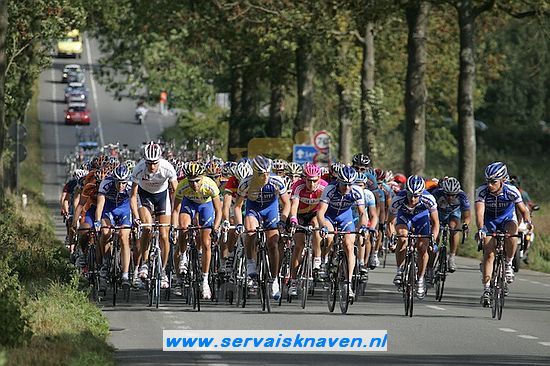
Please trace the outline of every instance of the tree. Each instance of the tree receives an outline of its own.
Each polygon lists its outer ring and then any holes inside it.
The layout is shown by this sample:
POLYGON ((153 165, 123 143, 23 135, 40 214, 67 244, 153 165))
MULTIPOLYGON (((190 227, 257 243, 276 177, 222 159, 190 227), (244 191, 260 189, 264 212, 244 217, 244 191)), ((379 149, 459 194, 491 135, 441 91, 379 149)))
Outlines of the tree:
POLYGON ((405 11, 409 30, 407 47, 408 54, 405 101, 406 114, 405 157, 405 168, 406 174, 423 174, 425 167, 425 155, 426 149, 425 138, 426 128, 425 113, 427 97, 427 91, 425 78, 426 62, 426 44, 428 21, 428 16, 430 8, 430 4, 425 1, 416 1, 406 7, 405 11))
POLYGON ((8 26, 7 0, 0 0, 0 207, 2 207, 4 202, 4 158, 3 160, 5 141, 6 126, 5 119, 5 87, 6 53, 6 43, 5 43, 8 26))

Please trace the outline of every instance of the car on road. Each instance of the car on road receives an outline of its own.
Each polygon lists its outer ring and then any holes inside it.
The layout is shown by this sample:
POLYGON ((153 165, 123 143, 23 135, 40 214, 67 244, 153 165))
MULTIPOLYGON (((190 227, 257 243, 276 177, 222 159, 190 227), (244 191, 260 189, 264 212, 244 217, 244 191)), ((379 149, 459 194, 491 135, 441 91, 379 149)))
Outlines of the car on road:
POLYGON ((63 68, 62 77, 62 82, 67 82, 68 75, 71 73, 80 72, 82 72, 82 69, 80 65, 76 64, 68 64, 63 68))
POLYGON ((70 57, 81 58, 83 46, 79 30, 74 29, 67 33, 64 38, 58 40, 57 45, 57 56, 60 57, 68 56, 70 57))
POLYGON ((83 71, 73 71, 68 73, 67 80, 68 83, 75 82, 84 83, 85 81, 85 75, 83 71))
POLYGON ((78 102, 82 102, 87 103, 88 93, 88 89, 83 83, 77 82, 71 82, 65 89, 65 103, 78 102))
POLYGON ((78 102, 70 103, 69 102, 68 107, 65 111, 65 124, 70 125, 82 124, 89 125, 91 121, 90 112, 87 107, 86 103, 78 102))

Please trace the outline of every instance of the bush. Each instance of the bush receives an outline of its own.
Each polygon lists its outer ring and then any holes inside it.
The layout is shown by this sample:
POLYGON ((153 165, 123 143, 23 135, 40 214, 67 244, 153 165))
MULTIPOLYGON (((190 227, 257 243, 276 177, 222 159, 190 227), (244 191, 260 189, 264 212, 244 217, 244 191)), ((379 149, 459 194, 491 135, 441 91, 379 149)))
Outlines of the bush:
POLYGON ((28 327, 28 318, 22 314, 23 301, 21 295, 21 287, 16 275, 12 274, 11 268, 6 260, 0 259, 0 345, 5 346, 15 346, 19 345, 30 338, 31 334, 28 327))

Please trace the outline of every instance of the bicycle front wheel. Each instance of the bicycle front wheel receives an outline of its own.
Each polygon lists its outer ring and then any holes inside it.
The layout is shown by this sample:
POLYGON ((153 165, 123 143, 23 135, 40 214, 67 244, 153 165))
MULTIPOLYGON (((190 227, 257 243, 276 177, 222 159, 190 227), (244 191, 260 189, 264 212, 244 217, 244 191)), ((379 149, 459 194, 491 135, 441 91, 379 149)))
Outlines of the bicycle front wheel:
POLYGON ((414 294, 416 278, 416 268, 414 258, 407 258, 406 263, 404 274, 404 279, 403 292, 405 307, 405 315, 411 317, 413 314, 414 294))
POLYGON ((302 267, 302 271, 300 279, 301 279, 301 305, 302 309, 305 309, 307 301, 309 290, 309 282, 312 277, 312 266, 311 249, 307 247, 303 260, 302 267))
POLYGON ((350 283, 348 279, 348 264, 346 256, 342 255, 339 260, 338 269, 338 276, 337 274, 338 282, 339 301, 340 309, 342 314, 346 314, 348 310, 350 299, 349 295, 350 283))

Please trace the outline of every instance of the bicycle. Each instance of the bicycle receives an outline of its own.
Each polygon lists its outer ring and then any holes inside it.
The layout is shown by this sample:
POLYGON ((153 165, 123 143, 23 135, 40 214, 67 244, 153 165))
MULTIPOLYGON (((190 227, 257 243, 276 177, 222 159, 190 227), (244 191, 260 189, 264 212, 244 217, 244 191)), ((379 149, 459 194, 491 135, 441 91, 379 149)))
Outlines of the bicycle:
POLYGON ((412 317, 413 313, 414 303, 415 289, 417 278, 417 266, 416 245, 419 239, 423 239, 425 238, 430 239, 430 244, 431 246, 432 236, 430 235, 420 235, 408 233, 407 235, 396 235, 395 239, 402 237, 407 238, 406 254, 403 275, 403 279, 400 290, 402 291, 403 295, 405 311, 405 316, 412 317))
POLYGON ((211 257, 209 271, 209 275, 208 280, 211 291, 211 301, 216 301, 217 304, 219 300, 219 295, 223 282, 223 276, 220 271, 221 267, 221 258, 220 254, 221 250, 218 242, 211 242, 211 257))
POLYGON ((292 302, 292 297, 290 294, 290 285, 291 265, 291 261, 294 244, 293 236, 286 234, 281 234, 280 238, 282 239, 284 245, 283 250, 283 254, 281 259, 281 263, 278 275, 279 279, 281 295, 278 302, 278 305, 281 306, 283 297, 286 297, 288 303, 292 302))
MULTIPOLYGON (((519 238, 521 241, 521 245, 523 245, 523 235, 521 234, 512 235, 498 231, 490 233, 486 235, 496 239, 495 256, 493 263, 492 277, 490 283, 491 299, 490 304, 492 312, 492 318, 497 318, 501 321, 504 304, 504 299, 507 294, 507 283, 505 277, 506 255, 504 242, 506 238, 519 238)), ((478 239, 478 250, 483 247, 483 239, 478 239)))
POLYGON ((87 278, 89 286, 91 286, 91 301, 98 302, 102 299, 99 295, 99 271, 96 258, 97 254, 96 251, 97 233, 94 228, 78 228, 76 232, 87 232, 88 239, 87 241, 88 245, 83 251, 86 256, 86 268, 83 272, 87 278))
POLYGON ((247 270, 246 265, 247 260, 246 259, 244 244, 244 233, 238 236, 236 244, 234 249, 235 253, 234 255, 233 270, 233 280, 235 287, 236 291, 235 302, 237 307, 245 308, 248 292, 247 270))
POLYGON ((130 229, 129 227, 123 226, 101 226, 101 229, 106 229, 113 230, 111 241, 112 241, 111 248, 111 261, 109 269, 109 273, 108 277, 112 288, 113 298, 112 302, 114 307, 116 305, 117 297, 119 286, 123 291, 123 297, 126 302, 129 302, 129 286, 126 288, 122 287, 121 253, 120 237, 119 232, 124 229, 130 229))
MULTIPOLYGON (((358 301, 359 297, 364 295, 366 290, 366 286, 368 281, 368 274, 370 270, 369 266, 365 262, 365 267, 367 271, 366 274, 361 273, 360 261, 358 256, 358 252, 357 239, 354 245, 354 253, 356 258, 352 278, 352 288, 355 293, 355 298, 351 299, 351 302, 358 301)), ((369 237, 371 244, 371 248, 374 248, 377 239, 373 236, 374 231, 370 231, 371 235, 369 237)), ((364 242, 360 245, 364 246, 366 244, 364 242)), ((371 250, 371 257, 373 254, 373 250, 371 250)))
POLYGON ((273 281, 270 269, 269 258, 267 246, 267 241, 265 233, 267 231, 276 229, 264 229, 259 226, 254 230, 246 231, 248 233, 256 233, 256 242, 258 245, 257 257, 258 279, 258 286, 262 311, 271 312, 270 296, 269 289, 273 281))
POLYGON ((351 285, 348 279, 348 260, 343 248, 342 242, 345 234, 361 234, 358 232, 340 232, 336 231, 328 232, 328 234, 334 234, 335 238, 333 243, 331 252, 329 254, 327 266, 328 285, 327 292, 327 305, 330 313, 334 311, 337 295, 339 295, 339 302, 341 313, 346 315, 350 302, 349 294, 351 285))
POLYGON ((202 276, 201 258, 196 243, 198 235, 198 230, 211 229, 211 227, 192 226, 191 225, 186 228, 179 228, 180 231, 187 231, 187 247, 189 264, 187 272, 184 278, 184 286, 186 286, 186 297, 188 305, 192 301, 193 309, 200 311, 201 286, 203 281, 202 276))
POLYGON ((305 243, 303 251, 302 259, 298 268, 297 275, 301 297, 301 305, 302 309, 305 309, 307 300, 309 294, 313 295, 315 285, 313 271, 313 267, 312 236, 314 231, 319 231, 319 228, 314 228, 311 226, 305 226, 297 225, 296 228, 305 231, 305 243), (310 288, 310 283, 312 282, 313 287, 310 288))
MULTIPOLYGON (((436 252, 436 257, 433 266, 433 282, 435 290, 435 300, 441 302, 444 290, 445 282, 448 270, 447 255, 447 249, 449 241, 450 233, 455 232, 463 232, 463 229, 451 229, 448 223, 445 223, 441 229, 440 241, 439 246, 436 252)), ((464 232, 461 243, 463 245, 467 234, 464 232)))
MULTIPOLYGON (((171 224, 164 224, 156 222, 154 223, 144 223, 140 224, 140 228, 149 227, 153 228, 153 232, 151 238, 151 244, 149 248, 148 275, 147 279, 148 301, 148 306, 152 307, 153 303, 157 309, 160 303, 162 271, 163 271, 160 249, 160 234, 159 229, 162 227, 169 227, 171 224)), ((169 287, 168 291, 170 291, 169 287)))

